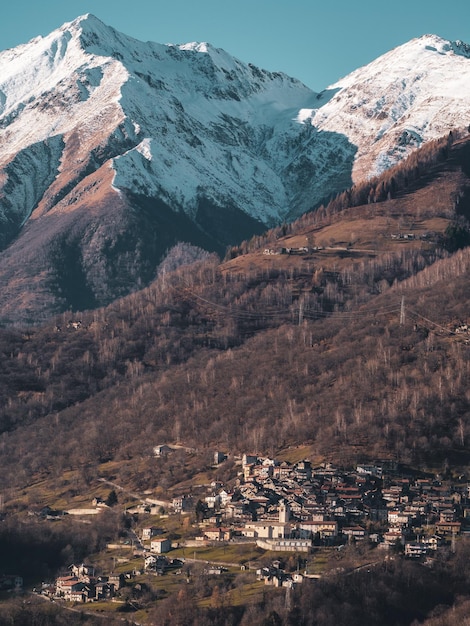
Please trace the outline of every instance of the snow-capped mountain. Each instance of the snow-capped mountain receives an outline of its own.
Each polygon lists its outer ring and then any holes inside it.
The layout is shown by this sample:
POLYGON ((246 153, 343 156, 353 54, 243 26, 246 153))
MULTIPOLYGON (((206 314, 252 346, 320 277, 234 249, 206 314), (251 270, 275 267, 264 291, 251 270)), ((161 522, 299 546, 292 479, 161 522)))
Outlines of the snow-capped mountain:
POLYGON ((0 278, 2 285, 0 312, 13 321, 19 308, 33 319, 62 308, 92 306, 109 301, 149 281, 164 250, 181 239, 214 250, 300 214, 353 181, 386 168, 427 140, 470 123, 470 47, 429 36, 407 43, 317 94, 295 79, 248 65, 205 43, 174 45, 143 43, 115 31, 91 15, 85 15, 46 36, 0 54, 0 251, 0 278))
POLYGON ((470 46, 460 41, 451 42, 434 35, 426 35, 409 42, 387 53, 368 65, 357 70, 327 89, 335 94, 322 106, 299 112, 298 120, 315 126, 318 130, 344 133, 357 149, 352 176, 356 181, 381 172, 393 165, 428 140, 442 136, 456 128, 468 127, 470 120, 470 46))
MULTIPOLYGON (((0 167, 5 168, 15 155, 31 151, 32 146, 49 144, 47 164, 40 156, 36 175, 44 181, 40 188, 31 189, 32 179, 11 190, 10 201, 23 220, 28 218, 32 208, 40 215, 70 204, 70 182, 79 180, 105 163, 113 172, 113 188, 162 199, 174 210, 181 210, 192 218, 196 217, 200 200, 205 198, 218 207, 235 206, 263 224, 275 223, 312 206, 311 190, 315 185, 305 177, 298 181, 298 160, 306 160, 311 169, 324 169, 313 144, 320 144, 322 153, 331 137, 316 137, 315 129, 298 123, 295 118, 300 109, 314 105, 315 94, 299 82, 282 74, 273 74, 242 63, 205 43, 174 46, 139 42, 118 33, 89 14, 44 37, 0 55, 0 102, 1 144, 7 148, 0 153, 0 167), (55 175, 51 189, 49 175, 55 175), (44 199, 44 187, 51 190, 44 199)), ((341 159, 350 162, 355 149, 344 140, 345 152, 341 159)), ((324 171, 322 176, 334 180, 334 174, 324 171)))

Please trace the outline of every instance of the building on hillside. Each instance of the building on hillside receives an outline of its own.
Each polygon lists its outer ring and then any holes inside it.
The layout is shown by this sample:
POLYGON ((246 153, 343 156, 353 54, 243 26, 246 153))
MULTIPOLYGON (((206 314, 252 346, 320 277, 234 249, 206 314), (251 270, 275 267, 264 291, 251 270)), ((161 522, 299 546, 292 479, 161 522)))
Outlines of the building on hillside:
POLYGON ((169 552, 171 549, 171 541, 166 538, 161 538, 159 539, 152 539, 150 545, 150 552, 159 554, 169 552))
POLYGON ((255 465, 258 461, 258 457, 254 455, 244 454, 243 453, 242 462, 242 467, 244 467, 248 465, 255 465))
POLYGON ((260 538, 265 539, 282 539, 290 537, 292 528, 290 523, 265 520, 265 521, 246 522, 244 527, 241 532, 243 536, 256 539, 260 538))
POLYGON ((379 546, 385 549, 390 549, 398 547, 403 547, 404 543, 404 536, 402 532, 397 530, 389 530, 388 532, 384 533, 383 538, 384 540, 382 544, 379 544, 379 546))
POLYGON ((338 536, 338 522, 334 520, 309 520, 300 522, 299 529, 301 537, 313 539, 318 535, 321 539, 330 539, 338 536))
POLYGON ((213 528, 208 528, 204 530, 204 537, 212 541, 229 541, 232 536, 232 532, 231 528, 227 527, 228 528, 222 527, 217 527, 213 528))
POLYGON ((426 544, 418 542, 406 542, 405 545, 405 550, 404 552, 406 557, 416 559, 420 558, 425 557, 428 551, 428 547, 426 544))
POLYGON ((161 444, 163 445, 157 445, 153 447, 153 452, 154 456, 159 457, 161 457, 166 456, 172 452, 173 452, 173 449, 169 446, 165 444, 161 444))
POLYGON ((71 575, 81 579, 85 577, 93 577, 95 574, 95 570, 93 566, 82 563, 78 565, 72 564, 69 568, 71 572, 71 575))
POLYGON ((141 539, 144 540, 148 540, 158 535, 161 535, 163 531, 161 530, 163 529, 155 527, 151 526, 153 527, 146 527, 142 528, 141 535, 141 539))
POLYGON ((282 552, 310 552, 312 545, 311 541, 307 539, 289 538, 258 538, 256 542, 257 546, 266 550, 282 552))
POLYGON ((355 540, 356 541, 363 540, 366 536, 366 531, 362 526, 356 525, 358 526, 344 527, 342 530, 342 534, 347 537, 349 541, 355 540))
POLYGON ((89 596, 90 589, 86 583, 80 580, 75 576, 66 576, 60 577, 56 580, 56 586, 55 595, 68 601, 75 601, 82 602, 86 601, 89 596))
POLYGON ((191 511, 194 507, 194 501, 192 496, 188 495, 183 495, 178 497, 173 498, 172 504, 173 510, 177 513, 182 513, 191 511))
POLYGON ((440 535, 459 535, 461 531, 461 522, 438 522, 436 525, 436 532, 440 535))
POLYGON ((356 466, 356 470, 359 475, 371 476, 379 478, 382 478, 383 474, 383 467, 376 465, 369 465, 364 464, 356 466))
POLYGON ((290 516, 290 510, 289 503, 283 500, 279 504, 279 522, 285 524, 289 522, 290 516))
POLYGON ((223 462, 227 459, 227 455, 222 452, 218 451, 217 450, 214 454, 214 464, 217 465, 223 462))

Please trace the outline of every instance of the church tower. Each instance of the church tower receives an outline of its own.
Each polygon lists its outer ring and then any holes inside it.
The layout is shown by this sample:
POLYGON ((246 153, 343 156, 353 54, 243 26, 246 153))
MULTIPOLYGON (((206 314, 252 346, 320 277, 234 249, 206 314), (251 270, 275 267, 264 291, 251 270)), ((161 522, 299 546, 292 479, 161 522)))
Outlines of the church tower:
POLYGON ((279 505, 279 522, 282 523, 286 523, 289 521, 290 515, 290 511, 289 504, 284 500, 282 500, 279 505))

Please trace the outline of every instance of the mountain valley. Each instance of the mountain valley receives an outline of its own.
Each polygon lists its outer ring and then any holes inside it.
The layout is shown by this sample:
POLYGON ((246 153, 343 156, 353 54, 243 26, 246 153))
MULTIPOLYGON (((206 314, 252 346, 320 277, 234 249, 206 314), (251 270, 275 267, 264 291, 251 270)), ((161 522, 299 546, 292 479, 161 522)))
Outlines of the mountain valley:
POLYGON ((318 626, 368 624, 449 626, 468 613, 469 550, 470 324, 468 305, 470 266, 470 108, 468 102, 469 46, 429 35, 408 43, 318 94, 291 78, 247 65, 205 43, 164 46, 133 41, 88 15, 0 56, 0 624, 128 623, 200 626, 318 626), (287 541, 307 541, 309 551, 260 548, 255 535, 263 525, 275 533, 294 528, 287 541), (411 559, 405 548, 425 538, 440 548, 411 559), (333 525, 339 535, 301 534, 301 523, 333 525), (15 597, 11 590, 15 576, 36 591, 15 597), (232 513, 207 503, 223 495, 232 504, 232 513), (388 523, 414 508, 415 522, 388 523), (88 565, 102 577, 70 576, 88 565), (111 578, 123 587, 111 599, 111 578), (154 530, 159 548, 148 550, 154 530), (170 551, 168 558, 156 553, 164 544, 170 551))

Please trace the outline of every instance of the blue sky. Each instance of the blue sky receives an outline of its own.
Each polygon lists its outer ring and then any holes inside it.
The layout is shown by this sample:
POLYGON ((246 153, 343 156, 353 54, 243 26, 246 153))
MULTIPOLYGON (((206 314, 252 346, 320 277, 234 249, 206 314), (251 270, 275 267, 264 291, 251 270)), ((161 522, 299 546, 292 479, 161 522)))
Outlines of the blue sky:
POLYGON ((338 79, 398 45, 429 32, 450 39, 460 39, 470 44, 470 2, 466 0, 397 0, 382 3, 375 0, 323 0, 183 0, 51 0, 18 0, 3 4, 0 14, 0 50, 13 47, 38 35, 44 35, 80 15, 90 12, 109 25, 138 39, 167 43, 182 43, 190 41, 207 41, 242 60, 273 71, 282 71, 301 80, 314 90, 319 91, 338 79))

